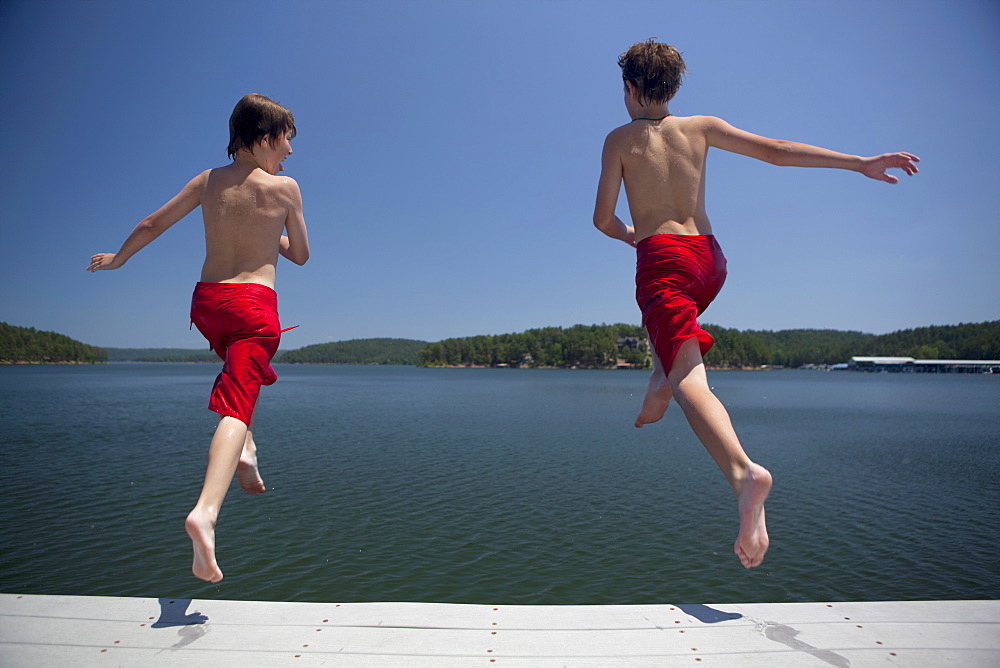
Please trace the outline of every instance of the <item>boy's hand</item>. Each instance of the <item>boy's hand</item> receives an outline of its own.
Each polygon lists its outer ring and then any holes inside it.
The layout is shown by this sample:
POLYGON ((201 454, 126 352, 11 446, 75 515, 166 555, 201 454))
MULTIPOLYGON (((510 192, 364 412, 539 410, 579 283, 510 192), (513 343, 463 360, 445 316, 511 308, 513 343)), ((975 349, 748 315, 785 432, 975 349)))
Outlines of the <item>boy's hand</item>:
POLYGON ((907 174, 911 176, 919 171, 914 163, 920 161, 917 156, 903 152, 897 152, 863 159, 860 172, 870 178, 893 184, 898 183, 898 177, 886 173, 886 169, 901 168, 907 174))
POLYGON ((90 265, 86 269, 87 271, 94 272, 101 270, 111 270, 119 268, 120 264, 115 263, 116 254, 112 253, 100 253, 92 256, 90 265))

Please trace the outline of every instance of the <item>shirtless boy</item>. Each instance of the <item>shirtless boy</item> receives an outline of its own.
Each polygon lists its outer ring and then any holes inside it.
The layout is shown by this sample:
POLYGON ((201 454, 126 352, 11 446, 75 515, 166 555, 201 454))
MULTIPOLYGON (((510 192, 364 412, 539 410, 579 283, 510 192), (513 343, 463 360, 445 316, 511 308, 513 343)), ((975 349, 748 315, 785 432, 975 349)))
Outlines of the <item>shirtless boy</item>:
POLYGON ((715 342, 696 320, 718 293, 726 277, 726 260, 714 236, 705 207, 705 165, 709 148, 715 147, 781 166, 835 168, 855 171, 874 179, 897 184, 898 178, 885 170, 898 167, 910 176, 916 173, 917 156, 901 152, 869 157, 849 155, 805 144, 764 138, 736 128, 718 118, 707 116, 673 117, 667 107, 680 85, 686 66, 675 47, 650 40, 636 44, 618 58, 624 83, 624 100, 631 122, 612 131, 605 141, 593 222, 604 234, 637 247, 636 297, 653 350, 654 367, 635 427, 661 420, 672 397, 676 399, 693 430, 726 477, 737 497, 740 527, 734 548, 744 568, 759 566, 769 546, 763 506, 773 484, 770 472, 746 456, 727 412, 708 386, 703 357, 715 342), (614 213, 623 180, 633 226, 624 224, 614 213))
POLYGON ((205 227, 206 257, 192 300, 191 319, 225 363, 211 393, 209 408, 221 416, 209 448, 208 466, 200 498, 186 520, 186 530, 193 542, 193 575, 213 583, 224 578, 215 558, 215 523, 235 471, 243 490, 256 496, 266 490, 258 472, 256 450, 252 432, 254 410, 261 386, 273 384, 278 378, 269 362, 279 346, 280 331, 274 287, 278 254, 301 266, 309 259, 309 247, 299 188, 294 179, 277 176, 283 160, 293 153, 290 144, 296 133, 292 112, 261 95, 251 94, 238 101, 230 119, 229 165, 204 171, 189 182, 176 196, 136 226, 117 253, 93 254, 88 271, 120 269, 132 256, 200 205, 205 227))

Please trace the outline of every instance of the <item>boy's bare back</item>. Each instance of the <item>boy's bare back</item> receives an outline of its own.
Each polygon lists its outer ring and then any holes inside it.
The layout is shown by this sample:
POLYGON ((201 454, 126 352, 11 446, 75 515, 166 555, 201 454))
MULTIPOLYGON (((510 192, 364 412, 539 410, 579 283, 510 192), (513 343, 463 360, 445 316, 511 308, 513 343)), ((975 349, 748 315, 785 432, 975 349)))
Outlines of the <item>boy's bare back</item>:
POLYGON ((604 150, 606 163, 618 163, 621 172, 619 182, 624 181, 636 241, 657 234, 711 234, 711 226, 705 210, 705 163, 709 146, 699 119, 668 116, 659 120, 637 119, 609 133, 604 150))
POLYGON ((205 228, 206 256, 201 275, 202 282, 222 282, 255 283, 274 287, 276 262, 281 248, 282 232, 286 229, 294 247, 295 237, 304 233, 301 198, 297 184, 290 178, 270 174, 258 168, 250 168, 238 161, 230 165, 206 171, 197 178, 205 228))
MULTIPOLYGON (((275 284, 276 264, 279 253, 297 264, 304 264, 310 255, 299 187, 293 179, 276 175, 281 169, 280 160, 292 151, 289 146, 286 154, 258 165, 259 158, 241 150, 232 164, 203 172, 190 181, 180 192, 162 207, 139 223, 117 253, 100 253, 92 256, 90 271, 115 269, 124 265, 130 257, 196 208, 202 206, 205 231, 206 255, 200 281, 217 283, 256 283, 273 288, 275 284)), ((260 151, 267 158, 268 151, 260 151)))

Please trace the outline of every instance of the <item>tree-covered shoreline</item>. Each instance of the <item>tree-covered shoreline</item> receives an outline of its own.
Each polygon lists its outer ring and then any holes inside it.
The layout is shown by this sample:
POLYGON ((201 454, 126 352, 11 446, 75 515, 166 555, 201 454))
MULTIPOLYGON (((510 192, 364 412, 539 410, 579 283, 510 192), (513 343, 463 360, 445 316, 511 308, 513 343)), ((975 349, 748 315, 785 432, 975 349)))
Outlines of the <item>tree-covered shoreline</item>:
MULTIPOLYGON (((706 365, 716 368, 749 369, 768 367, 799 367, 805 365, 829 365, 847 362, 853 356, 897 356, 924 359, 1000 359, 1000 321, 909 329, 880 335, 851 331, 805 329, 776 331, 728 329, 714 325, 703 325, 717 343, 705 357, 706 365)), ((428 345, 421 353, 421 365, 431 367, 481 367, 504 366, 528 368, 649 368, 648 345, 644 329, 633 325, 617 324, 535 329, 521 333, 448 339, 428 345)))
MULTIPOLYGON (((645 332, 640 326, 624 324, 537 328, 518 333, 452 338, 432 343, 412 339, 374 338, 317 344, 278 353, 274 363, 370 365, 407 365, 431 367, 605 368, 649 368, 650 360, 645 332)), ((713 325, 703 326, 716 340, 716 346, 705 356, 706 365, 716 368, 745 369, 846 363, 852 356, 887 356, 935 359, 1000 360, 1000 321, 990 322, 916 328, 879 335, 853 331, 807 329, 774 331, 729 329, 713 325)), ((210 350, 151 348, 142 349, 100 348, 84 344, 63 335, 0 323, 0 363, 83 363, 126 362, 177 363, 219 363, 218 357, 210 350)))
POLYGON ((146 363, 219 363, 220 359, 215 353, 207 348, 200 349, 156 348, 107 348, 108 362, 118 363, 123 362, 146 363))
POLYGON ((104 349, 82 343, 62 334, 11 325, 0 321, 0 363, 7 364, 25 363, 44 364, 92 364, 106 361, 108 355, 104 349))
POLYGON ((425 341, 393 338, 374 338, 372 339, 359 339, 311 345, 281 353, 275 357, 275 363, 308 364, 347 364, 370 365, 418 365, 420 360, 420 351, 429 344, 425 341))
POLYGON ((427 345, 420 353, 421 365, 427 367, 483 367, 506 366, 528 368, 613 368, 621 366, 640 368, 648 366, 647 342, 644 329, 634 325, 616 324, 612 325, 577 325, 568 328, 552 327, 528 330, 518 333, 447 339, 427 345))

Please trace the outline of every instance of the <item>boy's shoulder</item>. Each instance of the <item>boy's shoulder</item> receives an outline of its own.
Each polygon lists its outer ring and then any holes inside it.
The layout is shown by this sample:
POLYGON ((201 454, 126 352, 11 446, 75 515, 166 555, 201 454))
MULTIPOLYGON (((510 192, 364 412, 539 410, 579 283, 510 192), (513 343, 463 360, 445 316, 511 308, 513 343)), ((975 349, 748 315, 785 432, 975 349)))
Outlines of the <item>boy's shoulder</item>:
POLYGON ((251 176, 257 187, 262 188, 276 196, 279 200, 291 205, 301 204, 301 193, 298 184, 292 177, 281 174, 272 175, 258 168, 251 176))
MULTIPOLYGON (((724 121, 718 117, 702 115, 682 116, 669 115, 669 124, 685 132, 707 132, 724 125, 724 121)), ((627 143, 630 138, 645 133, 649 125, 638 123, 634 120, 615 128, 607 134, 606 143, 611 146, 622 143, 627 143)))
MULTIPOLYGON (((710 126, 724 121, 720 118, 714 116, 700 115, 680 116, 671 114, 667 117, 670 123, 691 127, 702 126, 710 126)), ((644 126, 637 124, 634 120, 617 127, 610 132, 609 135, 619 133, 623 134, 641 129, 644 126)))
MULTIPOLYGON (((686 126, 706 126, 714 124, 721 121, 721 119, 713 116, 702 115, 680 116, 670 114, 668 117, 670 123, 686 126)), ((636 119, 612 129, 608 136, 626 134, 632 132, 640 131, 645 125, 636 123, 636 120, 650 120, 648 119, 636 119)))
POLYGON ((294 178, 282 174, 274 175, 270 175, 265 172, 264 174, 268 179, 268 185, 277 191, 282 193, 287 196, 292 197, 300 197, 300 190, 298 185, 294 178))
POLYGON ((257 186, 278 190, 298 191, 298 186, 295 180, 291 177, 283 174, 273 175, 259 168, 253 170, 248 173, 233 162, 224 166, 208 169, 196 176, 195 180, 202 180, 206 182, 210 179, 220 181, 231 181, 235 183, 241 183, 250 182, 257 186))

